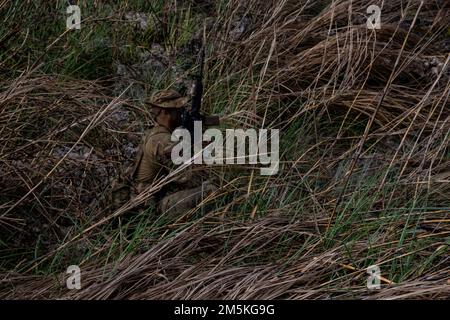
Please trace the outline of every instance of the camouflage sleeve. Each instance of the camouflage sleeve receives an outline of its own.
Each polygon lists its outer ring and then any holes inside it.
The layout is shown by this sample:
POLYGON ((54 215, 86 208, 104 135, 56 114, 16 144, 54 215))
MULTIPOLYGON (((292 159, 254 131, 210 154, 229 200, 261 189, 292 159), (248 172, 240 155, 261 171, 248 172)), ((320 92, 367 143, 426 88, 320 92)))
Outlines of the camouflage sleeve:
MULTIPOLYGON (((158 143, 157 152, 157 159, 160 164, 170 170, 174 169, 175 167, 171 158, 171 153, 172 149, 178 142, 172 142, 169 135, 162 137, 158 143)), ((191 168, 187 168, 178 174, 174 177, 174 182, 181 185, 189 184, 189 183, 192 178, 192 172, 191 168)))
POLYGON ((158 139, 156 150, 156 158, 158 162, 159 163, 163 166, 170 169, 173 168, 173 163, 171 159, 171 152, 176 143, 171 141, 171 139, 170 135, 161 135, 163 136, 158 139))

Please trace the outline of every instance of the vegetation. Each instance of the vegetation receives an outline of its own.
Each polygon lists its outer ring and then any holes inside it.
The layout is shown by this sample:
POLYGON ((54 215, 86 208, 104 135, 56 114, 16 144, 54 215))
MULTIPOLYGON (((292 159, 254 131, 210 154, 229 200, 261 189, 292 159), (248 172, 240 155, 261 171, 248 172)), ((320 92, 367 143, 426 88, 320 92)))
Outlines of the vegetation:
POLYGON ((449 4, 445 1, 371 1, 382 8, 380 30, 367 29, 367 1, 357 0, 247 0, 179 0, 71 1, 81 7, 81 30, 66 30, 67 1, 42 1, 0 0, 0 180, 0 298, 151 299, 355 299, 440 299, 449 297, 450 191, 450 28, 449 4), (114 180, 123 176, 133 161, 142 132, 152 121, 143 100, 156 90, 171 87, 186 93, 205 24, 207 38, 204 111, 222 115, 221 128, 275 128, 280 130, 280 173, 273 176, 260 176, 258 168, 246 164, 194 168, 203 179, 212 179, 220 188, 196 208, 178 217, 158 216, 147 201, 161 186, 171 183, 171 175, 119 208, 112 207, 109 198, 114 180), (82 290, 68 290, 65 284, 66 268, 74 264, 82 269, 82 290), (367 290, 367 268, 374 264, 381 268, 381 290, 367 290))

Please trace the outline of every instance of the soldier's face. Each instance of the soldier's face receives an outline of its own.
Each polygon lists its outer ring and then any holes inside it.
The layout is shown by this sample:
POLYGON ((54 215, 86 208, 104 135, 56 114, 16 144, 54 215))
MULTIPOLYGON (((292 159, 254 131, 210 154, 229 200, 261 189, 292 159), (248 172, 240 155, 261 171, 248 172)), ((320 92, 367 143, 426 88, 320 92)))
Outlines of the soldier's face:
POLYGON ((161 112, 162 110, 161 108, 153 107, 150 109, 150 113, 154 120, 156 120, 158 116, 161 112))
POLYGON ((181 125, 181 113, 176 109, 170 109, 152 108, 150 112, 156 122, 163 125, 168 126, 173 129, 181 125))
POLYGON ((177 109, 172 109, 174 110, 170 110, 171 117, 172 121, 172 126, 175 128, 181 125, 181 112, 177 109))

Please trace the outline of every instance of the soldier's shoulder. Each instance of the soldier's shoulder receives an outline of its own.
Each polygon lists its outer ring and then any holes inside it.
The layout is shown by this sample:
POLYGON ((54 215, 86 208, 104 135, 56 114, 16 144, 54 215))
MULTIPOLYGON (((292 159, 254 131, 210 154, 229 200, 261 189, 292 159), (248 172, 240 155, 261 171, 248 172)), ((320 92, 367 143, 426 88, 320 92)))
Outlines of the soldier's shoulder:
POLYGON ((155 126, 149 129, 145 130, 143 135, 144 137, 148 137, 161 134, 169 134, 170 136, 170 132, 165 128, 160 126, 155 126))
POLYGON ((168 139, 170 140, 171 134, 171 133, 167 128, 160 126, 156 126, 144 132, 145 141, 151 141, 149 140, 156 141, 164 141, 168 139))
POLYGON ((158 125, 156 125, 151 128, 145 131, 145 133, 146 135, 151 134, 161 134, 163 133, 171 135, 169 134, 171 134, 169 130, 166 127, 158 125))

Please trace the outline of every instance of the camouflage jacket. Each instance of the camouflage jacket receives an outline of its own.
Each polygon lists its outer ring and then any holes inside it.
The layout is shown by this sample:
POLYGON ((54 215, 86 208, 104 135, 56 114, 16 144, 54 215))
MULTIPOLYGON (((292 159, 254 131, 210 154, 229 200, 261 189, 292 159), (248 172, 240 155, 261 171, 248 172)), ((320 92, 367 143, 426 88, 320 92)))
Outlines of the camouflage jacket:
POLYGON ((165 127, 158 125, 145 132, 140 146, 132 173, 132 179, 137 182, 150 183, 156 178, 169 171, 173 165, 171 160, 170 151, 174 144, 171 140, 171 132, 165 127))

